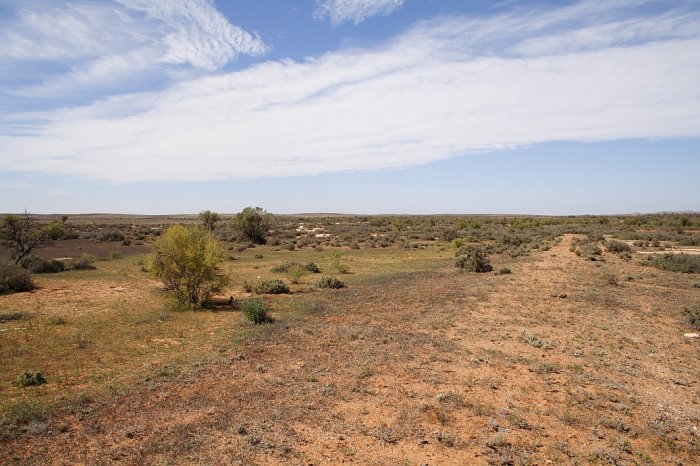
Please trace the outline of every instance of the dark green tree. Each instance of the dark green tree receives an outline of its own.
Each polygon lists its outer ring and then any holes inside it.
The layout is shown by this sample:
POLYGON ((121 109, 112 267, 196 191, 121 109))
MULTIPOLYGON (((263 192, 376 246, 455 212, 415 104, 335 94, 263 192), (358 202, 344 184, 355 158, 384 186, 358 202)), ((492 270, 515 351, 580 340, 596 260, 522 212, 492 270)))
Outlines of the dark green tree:
POLYGON ((247 239, 257 244, 265 244, 267 234, 273 224, 274 220, 274 216, 265 210, 259 207, 248 207, 236 215, 235 224, 236 229, 247 239))
POLYGON ((202 224, 208 231, 213 231, 217 222, 221 220, 220 214, 210 211, 211 210, 206 210, 199 213, 199 217, 202 224))

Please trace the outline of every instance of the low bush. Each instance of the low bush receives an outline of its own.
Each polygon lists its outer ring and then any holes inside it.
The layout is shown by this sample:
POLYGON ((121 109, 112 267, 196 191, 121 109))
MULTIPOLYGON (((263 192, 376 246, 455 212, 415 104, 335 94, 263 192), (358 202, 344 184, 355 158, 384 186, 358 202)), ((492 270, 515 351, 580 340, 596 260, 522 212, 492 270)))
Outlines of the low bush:
POLYGON ((304 267, 308 272, 313 273, 320 273, 321 271, 320 269, 315 263, 311 262, 307 262, 304 266, 304 267))
POLYGON ((630 246, 626 243, 620 241, 614 240, 609 240, 604 243, 606 248, 608 252, 618 253, 631 252, 630 246))
POLYGON ((330 289, 341 289, 346 287, 344 282, 335 277, 329 276, 325 276, 318 280, 315 285, 317 288, 330 289))
POLYGON ((29 256, 22 259, 19 265, 24 268, 35 274, 48 273, 57 273, 65 270, 65 265, 62 261, 53 259, 49 260, 36 256, 29 256))
POLYGON ((19 266, 12 264, 0 263, 0 294, 15 292, 24 292, 33 290, 35 286, 33 282, 29 271, 19 266))
POLYGON ((483 250, 477 248, 473 248, 458 258, 455 264, 456 267, 465 272, 470 272, 483 273, 492 271, 493 268, 483 250))
POLYGON ((695 305, 689 308, 685 308, 683 312, 687 322, 696 330, 700 330, 700 304, 695 305))
POLYGON ((14 384, 19 387, 36 386, 42 385, 48 382, 47 381, 41 372, 23 372, 15 379, 14 384))
POLYGON ((272 279, 270 280, 266 280, 256 283, 252 289, 255 293, 260 294, 284 294, 290 292, 289 286, 283 281, 278 279, 272 279))
POLYGON ((510 274, 512 273, 511 269, 504 267, 498 270, 497 274, 501 275, 510 274))
POLYGON ((649 259, 652 265, 660 269, 676 272, 689 273, 700 273, 700 256, 695 256, 683 253, 677 254, 667 253, 662 256, 653 258, 651 256, 649 259))
POLYGON ((96 260, 96 256, 86 253, 81 256, 81 258, 75 260, 69 264, 69 269, 74 270, 92 270, 96 268, 93 264, 96 260))
POLYGON ((259 298, 252 298, 245 301, 242 306, 243 315, 248 320, 252 322, 256 325, 272 322, 272 319, 269 315, 269 307, 259 298))
POLYGON ((30 316, 29 314, 22 312, 11 312, 7 313, 0 313, 0 322, 17 321, 28 319, 30 316))

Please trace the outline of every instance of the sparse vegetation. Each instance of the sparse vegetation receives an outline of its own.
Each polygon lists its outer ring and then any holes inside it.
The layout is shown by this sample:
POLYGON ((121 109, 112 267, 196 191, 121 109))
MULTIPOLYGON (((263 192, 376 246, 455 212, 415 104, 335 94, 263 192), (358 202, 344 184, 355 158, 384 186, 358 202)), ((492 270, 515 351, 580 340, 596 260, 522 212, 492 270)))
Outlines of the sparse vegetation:
MULTIPOLYGON (((478 450, 482 461, 497 464, 563 464, 597 461, 692 464, 696 454, 692 420, 693 374, 700 370, 699 362, 691 356, 697 340, 682 333, 697 332, 697 277, 650 269, 661 250, 697 242, 697 232, 689 227, 679 232, 679 216, 599 217, 401 216, 401 222, 365 216, 312 217, 278 216, 264 246, 244 241, 223 221, 213 231, 224 242, 227 260, 219 263, 219 273, 230 276, 230 284, 210 298, 205 312, 177 312, 175 293, 164 296, 148 265, 150 248, 175 224, 197 229, 200 219, 192 214, 151 220, 71 216, 66 237, 33 252, 39 258, 95 256, 98 269, 34 277, 40 291, 0 297, 0 395, 0 433, 6 440, 2 454, 17 463, 110 460, 124 463, 188 461, 198 463, 234 462, 283 464, 325 455, 337 462, 369 463, 391 459, 469 464, 478 450), (481 248, 496 274, 455 273, 453 252, 481 248), (608 252, 604 237, 648 249, 625 264, 608 252), (294 290, 294 294, 249 296, 243 292, 273 279, 294 290), (18 373, 39 370, 49 383, 38 387, 15 385, 18 373), (348 277, 352 288, 343 292, 310 290, 320 282, 340 280, 348 277), (605 250, 588 263, 568 250, 585 244, 605 250), (296 287, 289 271, 310 274, 309 262, 320 265, 328 277, 303 275, 296 287), (340 264, 352 266, 353 276, 338 275, 332 251, 340 252, 340 264), (100 240, 118 231, 132 246, 100 240), (109 446, 99 453, 81 447, 86 441, 109 446), (319 426, 328 434, 328 441, 316 442, 319 426), (225 434, 226 445, 207 441, 225 434), (273 309, 276 325, 253 325, 268 322, 273 309), (443 232, 455 235, 451 244, 443 240, 443 232), (358 444, 367 445, 367 451, 347 448, 358 444)), ((51 223, 53 216, 37 216, 38 222, 51 223)))

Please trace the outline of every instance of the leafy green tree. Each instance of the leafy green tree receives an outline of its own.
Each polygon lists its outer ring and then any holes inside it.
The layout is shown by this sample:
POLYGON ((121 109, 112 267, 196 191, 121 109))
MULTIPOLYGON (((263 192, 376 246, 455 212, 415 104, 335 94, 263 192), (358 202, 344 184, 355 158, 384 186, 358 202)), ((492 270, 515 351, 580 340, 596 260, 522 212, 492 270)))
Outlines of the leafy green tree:
POLYGON ((154 262, 154 269, 158 278, 162 280, 166 288, 173 291, 180 302, 192 306, 204 304, 216 293, 222 291, 228 282, 228 277, 221 272, 219 267, 224 257, 223 249, 218 239, 214 237, 210 231, 203 227, 188 227, 180 225, 174 225, 166 230, 154 244, 155 255, 154 262))
POLYGON ((57 240, 66 236, 66 231, 65 224, 58 220, 53 220, 45 226, 44 225, 44 230, 48 238, 52 240, 57 240))
POLYGON ((4 245, 12 250, 11 257, 17 265, 23 257, 29 255, 36 248, 48 241, 48 236, 47 231, 43 228, 25 211, 23 215, 15 215, 9 214, 5 215, 0 228, 0 242, 4 245))
POLYGON ((199 213, 199 217, 201 222, 204 227, 210 231, 213 231, 217 222, 218 222, 222 219, 218 213, 206 210, 199 213))
POLYGON ((259 207, 248 207, 236 215, 235 224, 236 229, 246 238, 256 244, 266 244, 266 234, 272 226, 274 219, 273 215, 269 213, 265 210, 259 207))

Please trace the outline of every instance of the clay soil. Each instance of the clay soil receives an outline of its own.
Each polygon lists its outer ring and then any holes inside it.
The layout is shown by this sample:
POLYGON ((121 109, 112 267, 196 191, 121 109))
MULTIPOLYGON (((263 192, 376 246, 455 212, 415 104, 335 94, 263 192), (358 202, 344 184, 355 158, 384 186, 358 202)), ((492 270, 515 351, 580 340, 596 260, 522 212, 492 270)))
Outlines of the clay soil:
POLYGON ((0 443, 0 461, 9 464, 431 464, 693 464, 698 460, 700 410, 700 340, 683 337, 690 329, 683 321, 681 309, 697 302, 700 290, 691 286, 698 276, 661 271, 605 253, 605 263, 587 261, 568 250, 572 236, 567 235, 554 248, 517 259, 496 259, 495 270, 507 265, 513 274, 473 274, 457 272, 451 260, 441 259, 441 267, 385 274, 354 283, 346 289, 297 294, 290 298, 301 310, 298 316, 267 325, 234 350, 223 350, 177 376, 133 387, 128 392, 57 412, 40 432, 26 432, 0 443))

